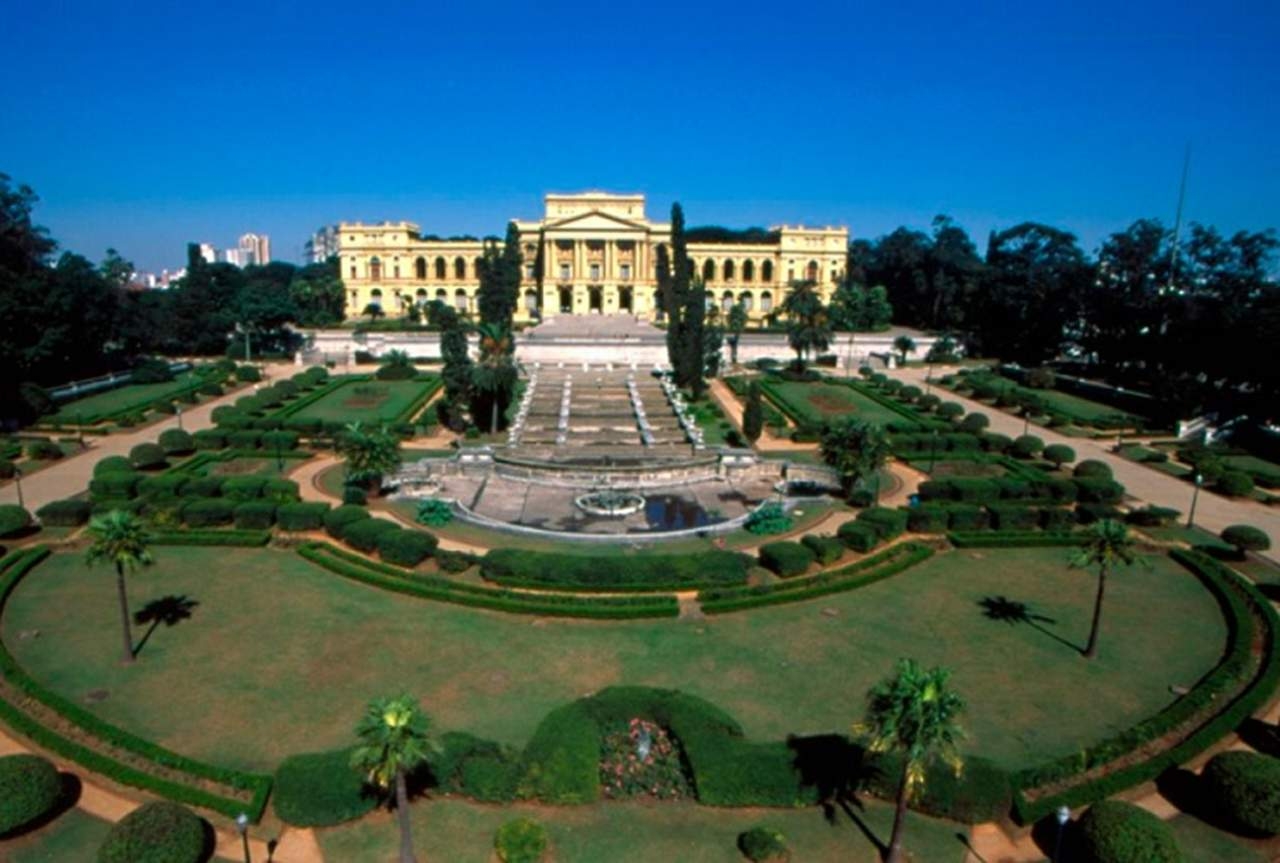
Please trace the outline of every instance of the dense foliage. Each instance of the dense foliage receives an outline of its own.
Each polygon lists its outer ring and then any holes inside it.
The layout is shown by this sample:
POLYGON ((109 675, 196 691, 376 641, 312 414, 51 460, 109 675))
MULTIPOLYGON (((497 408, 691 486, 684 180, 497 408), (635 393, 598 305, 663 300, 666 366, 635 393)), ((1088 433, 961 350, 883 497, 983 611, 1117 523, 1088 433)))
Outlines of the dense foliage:
POLYGON ((1117 800, 1107 800, 1093 805, 1080 819, 1077 830, 1080 858, 1087 863, 1181 863, 1184 859, 1170 828, 1156 816, 1133 804, 1117 800))
POLYGON ((169 802, 150 802, 143 805, 113 825, 98 852, 97 863, 198 863, 206 858, 206 826, 200 818, 184 807, 169 802))
POLYGON ((1227 751, 1214 756, 1207 764, 1201 775, 1206 800, 1212 801, 1220 813, 1232 823, 1251 832, 1268 835, 1280 833, 1280 759, 1254 752, 1242 751, 1227 751))
POLYGON ((63 795, 62 781, 56 768, 46 759, 32 754, 16 754, 0 757, 0 837, 10 834, 50 813, 59 805, 63 795))
POLYGON ((369 789, 362 774, 351 766, 352 749, 294 755, 285 759, 277 770, 272 798, 275 811, 282 821, 295 826, 310 827, 329 826, 358 818, 374 809, 381 796, 369 789))

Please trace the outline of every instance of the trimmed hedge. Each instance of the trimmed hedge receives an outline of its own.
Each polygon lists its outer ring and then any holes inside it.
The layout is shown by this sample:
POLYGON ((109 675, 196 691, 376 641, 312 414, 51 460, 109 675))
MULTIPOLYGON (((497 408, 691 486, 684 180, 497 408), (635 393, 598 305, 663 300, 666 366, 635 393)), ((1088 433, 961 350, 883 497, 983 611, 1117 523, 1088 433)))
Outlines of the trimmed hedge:
POLYGON ((217 498, 193 500, 182 507, 181 512, 183 523, 191 527, 206 527, 231 524, 234 516, 234 502, 217 498))
POLYGON ((158 470, 167 466, 167 457, 163 448, 154 443, 143 443, 135 446, 130 450, 129 459, 134 468, 141 470, 158 470))
POLYGON ((368 510, 361 506, 353 505, 343 505, 329 511, 323 516, 323 525, 326 532, 331 536, 337 539, 343 539, 344 532, 350 525, 363 520, 371 518, 368 510))
POLYGON ((233 519, 235 527, 239 529, 268 529, 275 523, 276 504, 268 501, 249 501, 236 505, 233 511, 233 519))
POLYGON ((1170 827, 1153 814, 1133 804, 1117 800, 1107 800, 1094 805, 1083 815, 1077 825, 1077 831, 1080 859, 1086 863, 1183 863, 1184 859, 1170 827))
POLYGON ((198 430, 192 435, 194 448, 203 451, 210 450, 220 450, 227 447, 227 436, 225 432, 217 429, 198 430))
POLYGON ((883 507, 875 507, 862 510, 856 517, 857 523, 870 526, 881 540, 890 540, 902 534, 906 529, 909 517, 905 510, 892 509, 883 507))
POLYGON ((375 551, 384 537, 404 530, 398 524, 382 518, 369 518, 355 521, 347 525, 343 531, 342 541, 355 549, 367 554, 375 551))
POLYGON ((1230 751, 1217 754, 1206 765, 1201 775, 1205 799, 1210 800, 1228 821, 1253 833, 1272 835, 1280 832, 1280 759, 1254 752, 1240 751, 1230 751))
POLYGON ((510 802, 514 800, 520 771, 520 758, 515 750, 464 732, 447 732, 440 737, 438 750, 428 755, 428 769, 442 791, 462 794, 486 802, 510 802))
POLYGON ((91 514, 91 506, 89 502, 75 499, 63 499, 48 503, 38 509, 36 514, 43 525, 53 527, 74 527, 83 525, 87 523, 91 514))
POLYGON ((1225 542, 1233 546, 1242 554, 1247 551, 1262 551, 1270 548, 1270 537, 1262 530, 1252 525, 1236 524, 1223 529, 1220 534, 1220 538, 1225 542))
POLYGON ((0 757, 0 837, 10 834, 52 813, 63 800, 63 785, 57 768, 45 758, 25 753, 0 757))
POLYGON ((958 548, 1017 548, 1040 547, 1072 547, 1081 545, 1086 539, 1086 533, 1034 531, 1022 531, 986 532, 953 531, 948 534, 948 540, 958 548))
POLYGON ((778 541, 762 545, 759 549, 758 554, 761 565, 783 578, 787 578, 803 574, 816 559, 816 555, 809 547, 798 542, 778 541))
POLYGON ((382 796, 366 784, 363 774, 351 766, 352 749, 293 755, 284 760, 276 770, 272 805, 281 820, 291 825, 303 827, 323 827, 335 825, 361 817, 376 808, 382 796))
POLYGON ((36 460, 47 461, 57 460, 63 458, 63 450, 55 443, 48 440, 32 440, 25 446, 28 457, 36 460))
POLYGON ((865 553, 870 551, 880 542, 880 535, 876 527, 870 524, 855 521, 842 523, 837 530, 837 536, 842 543, 856 552, 865 553))
POLYGON ((819 564, 825 566, 836 562, 841 558, 845 550, 842 542, 836 536, 826 536, 811 534, 802 537, 801 543, 811 551, 819 564))
POLYGON ((184 455, 193 451, 195 447, 192 435, 181 429, 168 429, 159 434, 158 443, 167 455, 184 455))
POLYGON ((95 465, 93 471, 93 477, 95 478, 114 473, 134 473, 134 468, 132 463, 126 456, 108 456, 98 461, 95 465))
POLYGON ((277 525, 281 530, 293 532, 320 530, 324 525, 324 517, 330 510, 330 505, 325 502, 301 502, 281 504, 277 507, 276 514, 277 525))
POLYGON ((436 537, 424 531, 397 528, 395 532, 386 532, 377 537, 376 546, 380 558, 388 563, 411 568, 416 566, 431 555, 439 544, 436 537))
POLYGON ((189 482, 189 478, 181 474, 173 473, 167 473, 159 475, 142 477, 137 484, 137 493, 142 496, 153 499, 177 498, 181 493, 184 486, 189 482))
POLYGON ((992 504, 987 507, 991 514, 993 528, 998 531, 1030 531, 1038 526, 1040 518, 1040 510, 1014 504, 992 504))
POLYGON ((180 488, 179 492, 182 497, 217 497, 221 496, 224 479, 220 477, 192 477, 180 488))
POLYGON ((1115 504, 1121 501, 1125 491, 1123 486, 1116 481, 1099 477, 1083 477, 1074 480, 1078 493, 1078 500, 1083 503, 1092 503, 1115 504))
POLYGON ((948 509, 940 506, 927 505, 914 507, 907 511, 907 530, 916 533, 939 533, 947 530, 948 520, 948 509))
POLYGON ((220 486, 221 496, 226 499, 237 502, 241 502, 253 500, 260 498, 266 482, 266 477, 250 476, 227 477, 220 486))
POLYGON ((1109 480, 1113 478, 1113 472, 1109 465, 1099 460, 1088 459, 1080 462, 1073 468, 1073 476, 1077 478, 1100 478, 1109 480))
POLYGON ((261 489, 261 497, 276 503, 284 503, 295 502, 300 499, 300 490, 297 482, 282 478, 268 478, 261 489))
POLYGON ((166 802, 150 802, 144 804, 112 826, 97 854, 97 863, 201 863, 205 858, 205 825, 202 819, 183 806, 166 802))
POLYGON ((526 817, 521 817, 501 825, 495 833, 494 845, 498 858, 503 863, 540 863, 549 844, 546 830, 539 822, 526 817))
POLYGON ((21 535, 30 529, 33 523, 31 515, 26 509, 15 504, 0 504, 0 538, 7 538, 21 535))
POLYGON ((90 496, 94 500, 109 498, 131 498, 136 495, 141 475, 131 470, 127 472, 109 472, 90 480, 89 487, 90 496))
POLYGON ((752 558, 740 553, 718 550, 677 554, 597 555, 531 551, 519 549, 492 549, 481 560, 481 576, 500 585, 583 591, 649 591, 717 585, 744 585, 752 558))
POLYGON ((270 531, 266 529, 196 530, 161 531, 151 534, 152 544, 161 545, 217 546, 236 547, 259 547, 267 545, 271 537, 270 531))
POLYGON ((757 826, 739 834, 737 841, 737 847, 746 858, 754 863, 774 863, 789 860, 789 852, 784 834, 779 831, 761 826, 757 826))

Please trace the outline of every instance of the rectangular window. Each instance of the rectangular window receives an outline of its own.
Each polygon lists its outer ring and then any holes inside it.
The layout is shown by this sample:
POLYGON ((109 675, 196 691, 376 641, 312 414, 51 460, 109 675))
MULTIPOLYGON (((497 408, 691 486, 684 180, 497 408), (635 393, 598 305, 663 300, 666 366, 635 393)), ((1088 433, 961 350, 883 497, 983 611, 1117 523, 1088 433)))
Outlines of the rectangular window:
POLYGON ((627 281, 631 280, 631 265, 628 263, 620 264, 620 277, 623 281, 627 281))
POLYGON ((599 281, 600 278, 601 268, 600 264, 596 263, 592 263, 590 266, 590 277, 592 281, 599 281))
POLYGON ((570 280, 572 277, 572 268, 570 263, 561 263, 559 267, 559 276, 561 280, 570 280))
POLYGON ((535 265, 531 263, 525 266, 525 277, 528 279, 534 279, 536 274, 535 273, 535 265))

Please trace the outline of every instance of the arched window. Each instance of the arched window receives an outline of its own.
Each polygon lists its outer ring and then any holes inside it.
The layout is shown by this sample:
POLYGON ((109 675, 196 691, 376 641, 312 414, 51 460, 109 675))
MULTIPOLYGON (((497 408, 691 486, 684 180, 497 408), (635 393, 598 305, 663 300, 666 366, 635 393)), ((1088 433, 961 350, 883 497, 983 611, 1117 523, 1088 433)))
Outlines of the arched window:
POLYGON ((716 266, 714 260, 708 258, 703 265, 702 272, 704 282, 710 283, 716 280, 716 266))
POLYGON ((447 278, 447 262, 443 256, 437 256, 435 260, 435 278, 438 280, 443 280, 447 278))
POLYGON ((819 266, 816 260, 811 260, 808 264, 806 270, 806 280, 816 282, 819 280, 819 266))
POLYGON ((400 266, 397 261, 393 266, 393 278, 398 280, 400 277, 400 266))
POLYGON ((724 262, 722 271, 724 280, 727 281, 731 281, 734 279, 735 271, 735 265, 733 260, 728 259, 724 262))
POLYGON ((465 259, 460 256, 454 260, 454 278, 458 280, 464 280, 466 277, 466 264, 465 259))
POLYGON ((744 309, 749 313, 753 310, 754 303, 753 296, 750 292, 743 292, 738 296, 738 301, 742 304, 744 309))
POLYGON ((370 280, 376 282, 381 280, 382 270, 382 265, 380 259, 375 256, 370 260, 370 280))
MULTIPOLYGON (((420 307, 425 305, 428 301, 428 295, 426 289, 420 288, 416 291, 415 298, 415 304, 420 307)), ((425 261, 424 266, 425 268, 425 261)))
POLYGON ((742 268, 742 278, 744 282, 752 282, 754 279, 754 262, 749 259, 744 262, 742 268))
POLYGON ((473 279, 479 279, 482 271, 483 261, 483 257, 475 257, 473 264, 473 279))
POLYGON ((760 310, 765 313, 770 312, 773 306, 773 297, 771 292, 766 291, 761 294, 760 310))
POLYGON ((382 304, 382 293, 380 289, 374 288, 370 294, 370 304, 381 308, 382 304))
POLYGON ((769 259, 763 262, 761 269, 761 278, 763 282, 770 283, 774 281, 773 268, 773 263, 769 259))
POLYGON ((455 307, 459 312, 466 313, 468 309, 468 297, 464 289, 458 289, 455 293, 455 307))
POLYGON ((448 295, 447 291, 442 288, 436 290, 435 295, 435 299, 447 303, 448 295))
POLYGON ((539 304, 537 292, 533 290, 527 290, 524 295, 526 311, 530 313, 536 312, 539 308, 539 304))
POLYGON ((726 315, 730 312, 734 304, 734 294, 730 291, 725 291, 722 296, 721 303, 721 309, 726 315))
POLYGON ((415 275, 418 280, 425 280, 427 277, 427 263, 425 258, 420 256, 415 260, 415 275))

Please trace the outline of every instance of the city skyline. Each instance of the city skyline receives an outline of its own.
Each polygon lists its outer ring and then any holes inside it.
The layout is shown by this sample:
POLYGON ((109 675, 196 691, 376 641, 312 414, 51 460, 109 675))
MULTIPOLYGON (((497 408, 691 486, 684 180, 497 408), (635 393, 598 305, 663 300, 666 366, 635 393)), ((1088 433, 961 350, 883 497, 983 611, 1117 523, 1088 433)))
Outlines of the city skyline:
POLYGON ((949 213, 983 247, 987 232, 1030 219, 1072 230, 1090 253, 1104 236, 1146 216, 1172 224, 1185 146, 1193 148, 1185 218, 1231 231, 1276 226, 1280 175, 1270 151, 1280 124, 1267 102, 1280 77, 1269 47, 1280 33, 1280 14, 1264 4, 1234 4, 1210 10, 1139 5, 1040 10, 1033 17, 996 5, 968 18, 939 3, 856 13, 820 3, 784 23, 720 5, 680 11, 653 5, 639 23, 624 12, 537 14, 524 8, 415 10, 398 8, 362 20, 353 40, 342 7, 308 4, 306 17, 287 4, 261 12, 260 26, 233 35, 189 26, 183 15, 158 4, 137 4, 124 13, 76 3, 52 11, 28 7, 14 18, 14 73, 0 92, 0 108, 12 121, 0 145, 0 169, 41 196, 34 215, 65 248, 98 260, 109 245, 147 271, 180 266, 187 242, 218 242, 251 227, 274 238, 276 259, 298 262, 313 231, 343 221, 412 220, 429 232, 499 234, 549 192, 644 192, 655 215, 679 199, 693 225, 842 224, 854 238, 874 238, 902 225, 926 231, 934 214, 949 213), (219 97, 254 85, 264 97, 233 112, 215 110, 219 97), (116 52, 126 37, 133 44, 176 44, 160 68, 149 51, 116 52))

